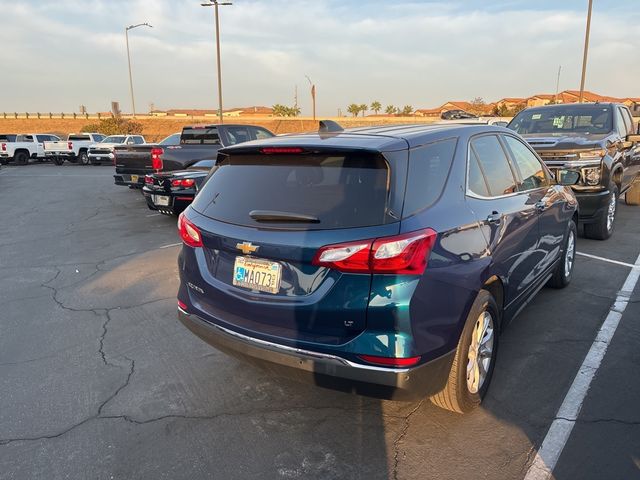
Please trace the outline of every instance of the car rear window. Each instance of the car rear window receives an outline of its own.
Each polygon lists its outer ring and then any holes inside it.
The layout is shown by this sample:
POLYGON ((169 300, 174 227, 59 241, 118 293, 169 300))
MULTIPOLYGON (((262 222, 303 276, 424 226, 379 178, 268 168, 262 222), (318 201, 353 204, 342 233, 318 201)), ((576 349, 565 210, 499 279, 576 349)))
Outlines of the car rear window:
POLYGON ((181 135, 180 142, 182 144, 193 144, 197 145, 208 144, 220 144, 220 140, 218 130, 215 128, 194 128, 184 129, 181 135))
POLYGON ((69 135, 68 138, 69 141, 80 141, 91 140, 91 137, 88 135, 69 135))
POLYGON ((17 134, 0 134, 0 141, 7 142, 15 142, 17 134))
POLYGON ((315 230, 372 226, 398 221, 388 213, 387 207, 390 178, 389 164, 381 154, 363 151, 350 152, 291 154, 287 155, 277 154, 266 155, 250 154, 229 155, 219 160, 217 170, 213 173, 192 205, 197 212, 214 219, 233 224, 266 228, 288 228, 315 230), (256 219, 256 211, 265 212, 279 212, 289 215, 314 217, 317 221, 292 222, 285 220, 268 221, 256 219))

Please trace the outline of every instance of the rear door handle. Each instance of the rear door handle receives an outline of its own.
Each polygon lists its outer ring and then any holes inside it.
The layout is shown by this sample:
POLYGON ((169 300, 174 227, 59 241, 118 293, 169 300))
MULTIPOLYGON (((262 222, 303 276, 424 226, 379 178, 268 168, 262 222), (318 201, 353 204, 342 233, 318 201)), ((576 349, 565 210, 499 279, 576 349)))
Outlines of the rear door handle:
POLYGON ((500 224, 502 215, 496 211, 493 211, 487 218, 487 222, 491 224, 496 224, 496 225, 500 224))
POLYGON ((546 202, 542 201, 539 201, 535 203, 535 207, 538 212, 541 212, 545 210, 546 208, 546 202))

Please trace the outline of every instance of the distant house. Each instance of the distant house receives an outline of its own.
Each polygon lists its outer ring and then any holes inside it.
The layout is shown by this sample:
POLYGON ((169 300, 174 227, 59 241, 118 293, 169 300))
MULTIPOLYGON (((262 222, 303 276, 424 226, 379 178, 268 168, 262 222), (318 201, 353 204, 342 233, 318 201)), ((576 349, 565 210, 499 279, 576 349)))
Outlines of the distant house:
POLYGON ((556 101, 556 95, 550 94, 538 94, 530 97, 526 99, 526 107, 534 107, 543 106, 552 103, 556 101))
MULTIPOLYGON (((462 110, 466 112, 475 113, 476 107, 471 102, 463 101, 449 101, 437 108, 433 109, 419 109, 415 110, 414 115, 422 117, 440 117, 443 112, 454 110, 462 110)), ((483 106, 482 110, 479 114, 489 114, 493 111, 494 104, 488 104, 483 106)))
POLYGON ((527 99, 518 97, 505 97, 495 102, 496 107, 499 108, 505 107, 510 110, 512 110, 522 105, 527 103, 527 99))

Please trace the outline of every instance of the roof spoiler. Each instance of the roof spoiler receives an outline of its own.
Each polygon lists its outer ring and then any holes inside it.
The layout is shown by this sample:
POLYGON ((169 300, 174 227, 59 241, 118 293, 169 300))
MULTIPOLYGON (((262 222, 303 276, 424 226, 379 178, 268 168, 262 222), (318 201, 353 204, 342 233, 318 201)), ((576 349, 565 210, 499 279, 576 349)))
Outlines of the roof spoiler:
POLYGON ((319 120, 319 133, 335 133, 345 131, 337 122, 330 120, 319 120))

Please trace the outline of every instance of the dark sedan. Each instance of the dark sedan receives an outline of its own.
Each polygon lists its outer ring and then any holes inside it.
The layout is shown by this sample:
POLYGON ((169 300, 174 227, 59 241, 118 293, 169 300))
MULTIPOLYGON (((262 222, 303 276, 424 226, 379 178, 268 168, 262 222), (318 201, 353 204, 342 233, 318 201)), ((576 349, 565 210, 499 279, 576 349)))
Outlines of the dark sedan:
POLYGON ((175 171, 154 173, 145 176, 145 184, 142 190, 149 208, 167 215, 177 215, 190 205, 199 189, 207 177, 211 169, 215 164, 215 160, 203 160, 196 163, 187 169, 175 171))
MULTIPOLYGON (((493 126, 387 126, 346 130, 327 124, 318 134, 292 135, 222 149, 215 169, 192 203, 178 219, 183 245, 179 258, 178 316, 181 321, 198 336, 223 351, 324 386, 387 398, 430 397, 438 406, 462 413, 478 405, 488 389, 495 362, 500 332, 546 283, 559 289, 570 283, 575 256, 577 201, 570 187, 559 185, 534 151, 513 131, 493 126)), ((562 182, 577 181, 577 176, 566 171, 562 182)))

